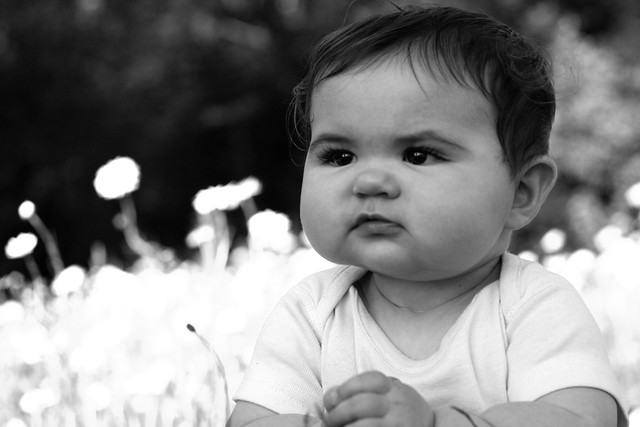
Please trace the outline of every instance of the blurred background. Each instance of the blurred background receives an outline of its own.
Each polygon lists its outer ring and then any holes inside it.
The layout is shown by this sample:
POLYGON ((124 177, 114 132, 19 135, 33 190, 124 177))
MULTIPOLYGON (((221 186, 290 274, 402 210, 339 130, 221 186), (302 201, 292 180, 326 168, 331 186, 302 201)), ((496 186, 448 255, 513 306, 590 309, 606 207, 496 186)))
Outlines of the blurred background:
MULTIPOLYGON (((289 143, 287 111, 292 89, 301 77, 306 56, 314 42, 327 32, 367 15, 394 10, 393 2, 376 0, 4 0, 0 1, 0 243, 7 243, 0 265, 0 426, 50 425, 215 426, 224 424, 226 389, 233 393, 249 360, 261 322, 278 297, 307 273, 329 266, 307 246, 297 217, 303 154, 289 143), (130 161, 101 178, 124 186, 108 196, 95 180, 98 169, 119 156, 130 161), (198 326, 199 336, 184 329, 187 322, 198 326)), ((512 250, 568 277, 583 296, 604 333, 610 356, 630 408, 640 407, 640 183, 640 2, 634 0, 452 0, 438 3, 483 10, 537 40, 555 61, 558 109, 550 146, 561 171, 558 182, 538 218, 513 238, 512 250)), ((632 426, 640 427, 640 412, 633 412, 632 426)), ((396 0, 397 5, 425 3, 396 0)))

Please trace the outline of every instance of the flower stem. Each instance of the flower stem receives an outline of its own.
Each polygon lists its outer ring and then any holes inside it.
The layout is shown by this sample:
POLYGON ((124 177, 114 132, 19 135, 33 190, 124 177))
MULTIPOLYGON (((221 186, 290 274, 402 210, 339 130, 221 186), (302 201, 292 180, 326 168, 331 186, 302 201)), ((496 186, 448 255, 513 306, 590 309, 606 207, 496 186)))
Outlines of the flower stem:
POLYGON ((215 251, 215 262, 214 267, 215 271, 224 271, 227 265, 231 244, 231 240, 227 218, 225 212, 216 210, 211 213, 215 232, 218 237, 217 239, 215 251))
POLYGON ((242 211, 245 218, 245 221, 248 221, 252 216, 258 212, 258 210, 254 199, 253 198, 249 198, 249 199, 243 201, 240 205, 242 211))
POLYGON ((220 358, 208 341, 204 337, 198 333, 193 325, 187 323, 187 329, 195 335, 206 349, 214 356, 215 367, 217 372, 220 377, 223 384, 223 388, 225 408, 224 420, 227 420, 230 414, 230 407, 228 389, 225 371, 224 366, 220 358))
POLYGON ((32 226, 40 236, 44 244, 54 275, 56 276, 65 268, 55 239, 44 223, 35 212, 28 220, 32 226))
POLYGON ((124 220, 122 225, 122 229, 127 245, 136 253, 141 256, 146 256, 151 257, 155 254, 155 248, 141 237, 137 224, 137 216, 134 202, 131 196, 128 194, 119 199, 122 216, 124 220))
POLYGON ((26 256, 25 255, 24 259, 27 269, 32 279, 32 282, 35 283, 42 281, 42 277, 39 269, 32 255, 30 254, 26 256))

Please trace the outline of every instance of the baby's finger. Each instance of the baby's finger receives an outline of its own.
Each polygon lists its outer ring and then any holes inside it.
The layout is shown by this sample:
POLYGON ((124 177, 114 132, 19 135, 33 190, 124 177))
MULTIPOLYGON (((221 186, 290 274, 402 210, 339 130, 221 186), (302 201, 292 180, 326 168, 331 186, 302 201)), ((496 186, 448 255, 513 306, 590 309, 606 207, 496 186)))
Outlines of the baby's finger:
POLYGON ((344 426, 364 419, 379 419, 384 417, 390 409, 389 403, 381 394, 373 393, 361 393, 354 396, 341 402, 332 410, 328 411, 323 420, 327 427, 333 427, 344 426))
POLYGON ((351 378, 341 385, 330 389, 324 396, 324 402, 325 408, 329 411, 333 409, 338 403, 359 393, 374 393, 383 394, 391 391, 391 380, 382 373, 375 371, 368 371, 351 378))

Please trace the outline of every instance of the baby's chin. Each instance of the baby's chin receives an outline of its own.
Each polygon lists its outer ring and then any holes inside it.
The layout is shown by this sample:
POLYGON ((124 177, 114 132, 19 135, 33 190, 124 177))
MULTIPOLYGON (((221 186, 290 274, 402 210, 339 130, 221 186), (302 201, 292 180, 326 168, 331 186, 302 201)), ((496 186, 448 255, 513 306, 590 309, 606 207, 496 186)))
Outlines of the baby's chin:
POLYGON ((337 264, 352 265, 362 268, 378 276, 400 281, 415 282, 422 282, 434 280, 440 280, 446 278, 446 273, 436 271, 432 269, 424 268, 418 268, 414 265, 402 262, 394 262, 388 258, 379 261, 371 260, 367 262, 360 260, 353 260, 331 261, 337 264))
POLYGON ((425 281, 446 279, 447 274, 456 275, 448 271, 441 271, 438 267, 419 262, 406 251, 394 249, 364 254, 362 250, 355 247, 349 248, 344 245, 327 244, 326 240, 314 238, 318 236, 308 236, 311 247, 323 258, 337 265, 352 265, 370 271, 375 274, 397 280, 412 281, 425 281))

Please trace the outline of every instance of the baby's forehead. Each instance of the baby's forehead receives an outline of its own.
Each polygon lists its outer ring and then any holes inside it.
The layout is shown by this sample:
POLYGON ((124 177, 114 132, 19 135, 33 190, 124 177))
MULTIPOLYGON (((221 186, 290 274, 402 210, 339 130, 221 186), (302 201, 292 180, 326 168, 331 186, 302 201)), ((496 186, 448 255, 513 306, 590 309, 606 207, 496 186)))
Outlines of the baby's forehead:
POLYGON ((486 83, 494 72, 488 65, 480 70, 475 70, 476 66, 469 66, 461 56, 452 54, 445 57, 441 54, 423 50, 397 49, 379 53, 352 63, 342 63, 337 66, 326 66, 322 72, 318 73, 314 85, 314 92, 322 82, 332 77, 343 75, 350 75, 369 72, 372 70, 399 65, 414 76, 419 83, 429 80, 435 82, 443 87, 455 85, 481 93, 489 102, 493 103, 493 99, 489 95, 486 83))
POLYGON ((423 96, 428 100, 439 97, 445 97, 453 92, 457 93, 464 92, 470 101, 476 104, 482 104, 491 120, 494 120, 496 109, 492 99, 475 82, 474 78, 462 67, 450 68, 443 64, 441 60, 436 58, 432 61, 426 58, 397 54, 377 56, 352 65, 337 72, 327 72, 323 78, 319 78, 314 88, 310 101, 311 113, 319 92, 325 92, 323 88, 328 82, 332 82, 332 91, 346 90, 359 81, 373 81, 367 90, 377 85, 384 85, 393 87, 396 83, 395 78, 411 79, 416 82, 416 93, 411 95, 423 96), (384 78, 379 78, 380 74, 384 78))
POLYGON ((437 81, 427 69, 423 73, 415 72, 406 62, 386 61, 367 67, 356 68, 328 78, 319 84, 311 103, 310 118, 312 133, 318 134, 330 128, 348 129, 357 127, 360 132, 362 123, 367 123, 365 130, 373 135, 402 132, 435 126, 441 129, 464 128, 470 126, 488 128, 495 128, 495 117, 492 106, 478 91, 455 82, 450 82, 440 77, 437 81))

